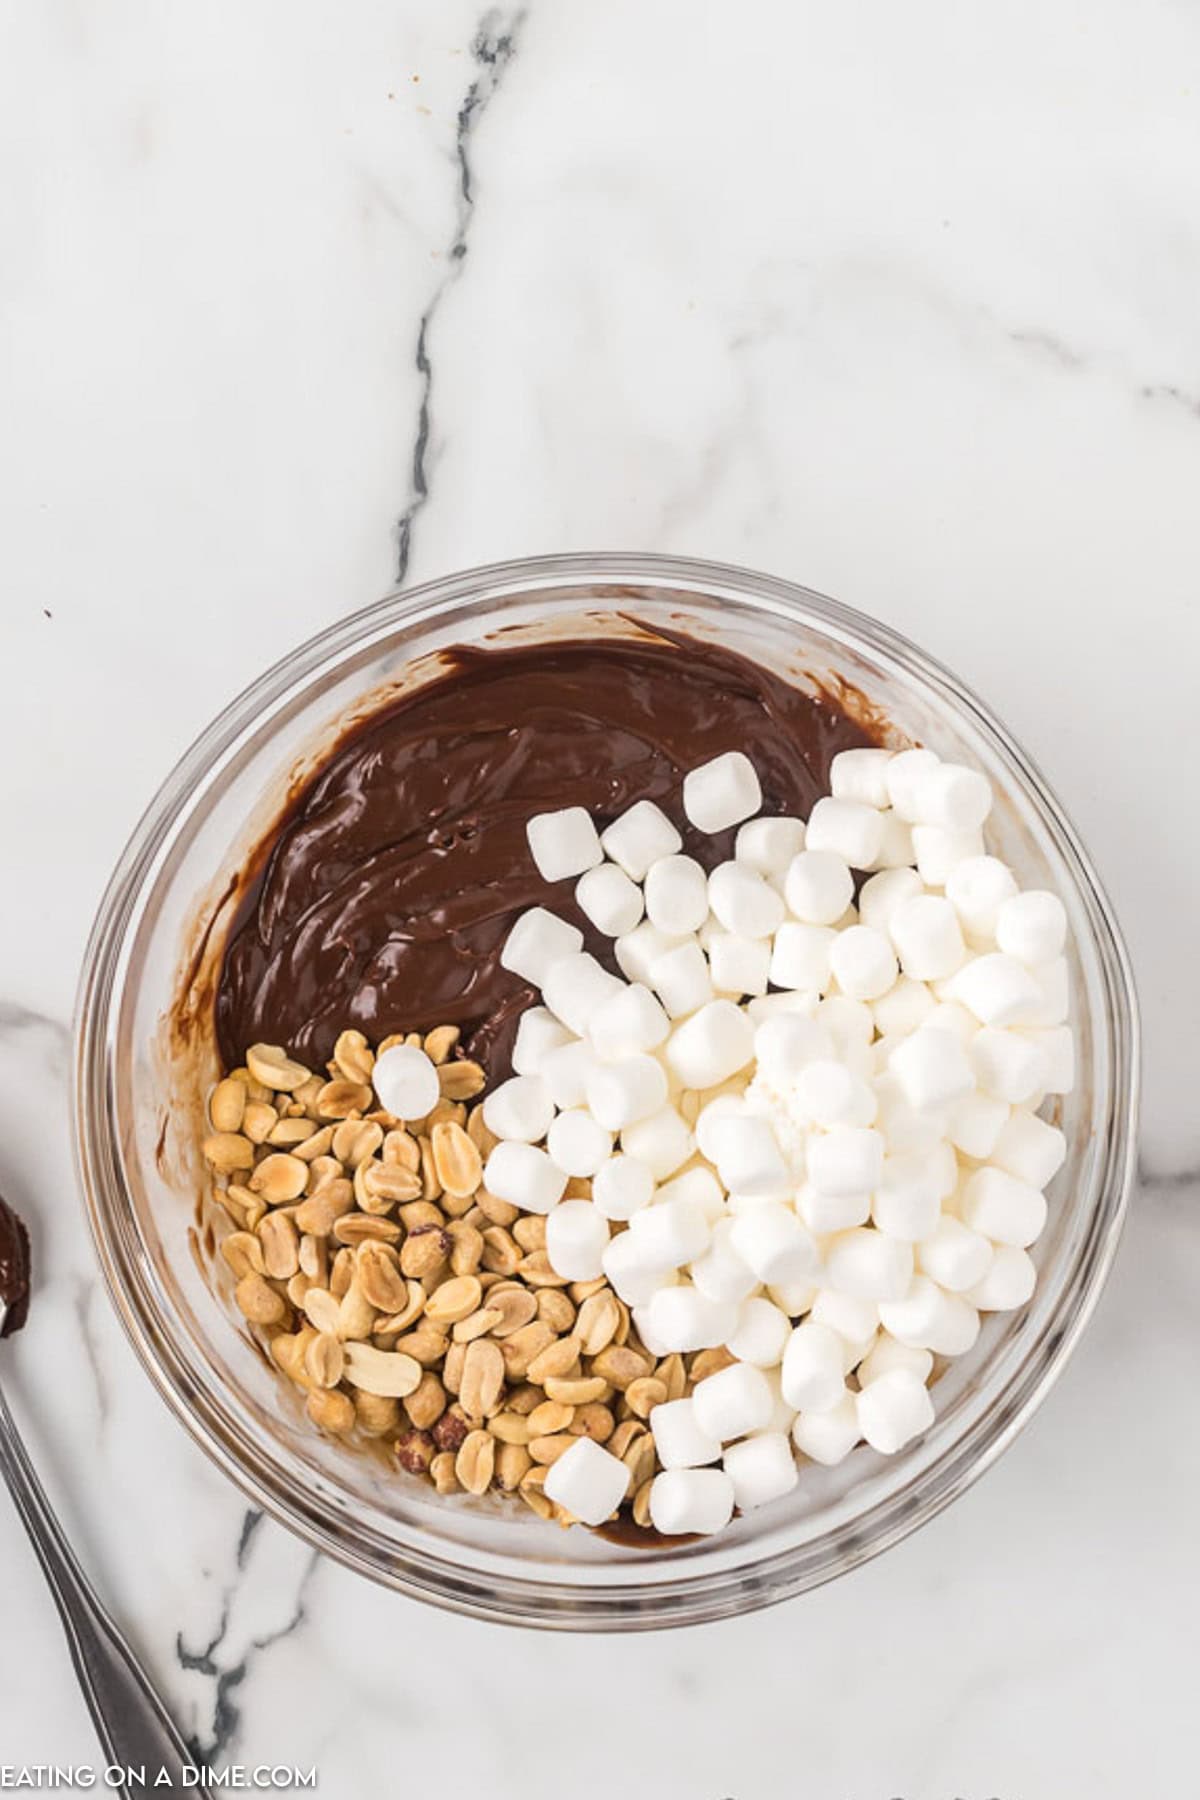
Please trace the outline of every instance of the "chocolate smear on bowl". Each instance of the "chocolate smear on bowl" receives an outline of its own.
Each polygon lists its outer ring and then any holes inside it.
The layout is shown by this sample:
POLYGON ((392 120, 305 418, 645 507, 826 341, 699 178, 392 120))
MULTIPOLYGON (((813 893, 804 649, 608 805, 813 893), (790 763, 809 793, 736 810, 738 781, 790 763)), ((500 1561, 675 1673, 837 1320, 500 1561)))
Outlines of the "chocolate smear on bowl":
POLYGON ((23 1327, 28 1317, 31 1277, 30 1241, 25 1224, 16 1212, 0 1196, 0 1302, 6 1310, 0 1337, 12 1336, 23 1327))

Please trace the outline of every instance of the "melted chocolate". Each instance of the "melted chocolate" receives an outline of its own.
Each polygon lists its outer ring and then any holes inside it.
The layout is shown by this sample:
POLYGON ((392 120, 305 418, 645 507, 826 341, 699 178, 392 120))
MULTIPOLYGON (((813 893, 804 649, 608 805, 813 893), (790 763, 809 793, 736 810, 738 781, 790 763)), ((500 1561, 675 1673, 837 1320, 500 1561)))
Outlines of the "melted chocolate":
POLYGON ((812 695, 738 654, 682 636, 648 641, 579 640, 509 648, 456 647, 445 655, 446 672, 352 730, 292 804, 273 837, 261 871, 234 921, 215 998, 219 1045, 229 1067, 256 1041, 279 1043, 313 1067, 327 1059, 340 1030, 355 1025, 373 1042, 392 1033, 458 1023, 466 1051, 485 1065, 492 1082, 507 1075, 517 1019, 536 997, 530 986, 500 966, 500 951, 516 916, 532 905, 544 905, 583 926, 591 951, 613 969, 612 948, 575 909, 571 882, 545 883, 530 860, 525 827, 532 814, 569 805, 585 806, 601 829, 639 799, 655 800, 682 831, 685 849, 709 867, 731 855, 735 832, 702 837, 686 823, 679 798, 686 770, 732 749, 746 752, 759 774, 766 813, 808 816, 836 752, 873 740, 829 695, 812 695))
POLYGON ((24 1327, 28 1314, 31 1278, 29 1237, 23 1221, 0 1196, 0 1299, 7 1310, 0 1337, 10 1336, 24 1327))

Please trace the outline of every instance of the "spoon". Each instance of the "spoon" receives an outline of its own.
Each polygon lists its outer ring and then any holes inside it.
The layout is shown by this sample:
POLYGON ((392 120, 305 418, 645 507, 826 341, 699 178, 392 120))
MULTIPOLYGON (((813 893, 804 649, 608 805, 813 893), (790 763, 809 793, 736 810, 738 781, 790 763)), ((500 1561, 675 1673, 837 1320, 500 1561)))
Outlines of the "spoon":
MULTIPOLYGON (((0 1467, 47 1579, 60 1614, 75 1669, 109 1768, 128 1771, 127 1779, 113 1790, 132 1800, 144 1793, 179 1794, 196 1791, 206 1773, 188 1748, 130 1648, 98 1598, 66 1538, 32 1466, 0 1386, 0 1467)), ((20 1221, 0 1196, 0 1339, 23 1326, 28 1303, 28 1238, 20 1221)))

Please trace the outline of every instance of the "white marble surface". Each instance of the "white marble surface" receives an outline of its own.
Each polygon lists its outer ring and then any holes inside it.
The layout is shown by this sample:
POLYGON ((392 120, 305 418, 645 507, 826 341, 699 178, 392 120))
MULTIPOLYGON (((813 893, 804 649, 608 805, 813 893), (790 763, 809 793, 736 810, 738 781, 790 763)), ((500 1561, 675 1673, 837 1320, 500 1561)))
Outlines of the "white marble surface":
MULTIPOLYGON (((4 583, 0 1186, 32 1219, 43 1274, 33 1323, 4 1353, 4 1380, 65 1519, 191 1733, 222 1760, 316 1762, 328 1796, 480 1780, 501 1797, 652 1790, 670 1800, 773 1800, 802 1781, 814 1800, 1097 1800, 1191 1789, 1195 1636, 1200 1127, 1189 1055, 1200 988, 1190 943, 1200 891, 1193 782, 1200 459, 1200 14, 1193 5, 1019 0, 1007 6, 552 0, 480 14, 467 0, 9 1, 0 10, 0 480, 4 583), (68 1021, 81 946, 106 872, 161 775, 213 712, 281 649, 393 584, 510 553, 600 546, 684 551, 748 562, 836 594, 912 634, 982 690, 1042 762, 1098 859, 1134 949, 1147 1031, 1142 1181, 1114 1279, 1075 1362, 1025 1437, 983 1484, 921 1535, 850 1578, 784 1608, 702 1631, 621 1641, 505 1635, 373 1591, 254 1517, 176 1427, 139 1373, 98 1286, 67 1150, 68 1021)), ((0 1501, 0 1764, 96 1759, 94 1744, 34 1562, 0 1501)))

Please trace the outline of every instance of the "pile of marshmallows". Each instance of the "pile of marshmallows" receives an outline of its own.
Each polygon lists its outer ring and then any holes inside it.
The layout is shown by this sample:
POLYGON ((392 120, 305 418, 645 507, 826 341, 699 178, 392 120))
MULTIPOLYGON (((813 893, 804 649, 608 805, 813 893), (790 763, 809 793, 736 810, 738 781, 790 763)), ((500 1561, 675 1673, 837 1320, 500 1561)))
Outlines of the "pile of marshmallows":
MULTIPOLYGON (((784 1496, 798 1481, 793 1445, 817 1463, 837 1464, 861 1441, 892 1454, 933 1422, 928 1383, 935 1360, 970 1350, 985 1312, 1021 1307, 1036 1285, 1029 1249, 1046 1223, 1045 1187, 1065 1158, 1063 1133, 1035 1115, 1045 1096, 1069 1091, 1073 1078, 1063 904, 1049 891, 1020 892, 1010 868, 985 852, 981 832, 993 798, 985 777, 924 750, 851 749, 833 759, 830 788, 807 820, 765 816, 754 765, 734 751, 686 774, 682 809, 697 832, 714 835, 739 825, 734 858, 705 870, 658 805, 642 800, 600 834, 582 807, 541 814, 528 822, 528 844, 541 875, 552 883, 574 878, 577 906, 613 946, 623 982, 585 951, 580 930, 541 907, 521 915, 501 953, 504 966, 539 988, 544 1004, 522 1015, 512 1060, 517 1073, 484 1100, 484 1120, 499 1140, 485 1164, 487 1189, 521 1209, 546 1215, 546 1251, 556 1272, 573 1282, 607 1278, 654 1356, 725 1346, 736 1360, 649 1416, 661 1470, 651 1487, 650 1519, 662 1534, 715 1532, 742 1511, 784 1496), (590 1178, 592 1199, 563 1198, 570 1178, 590 1178), (854 870, 870 873, 854 903, 854 870)), ((585 1523, 603 1522, 625 1497, 626 1467, 583 1437, 549 1469, 544 1492, 585 1523)))

